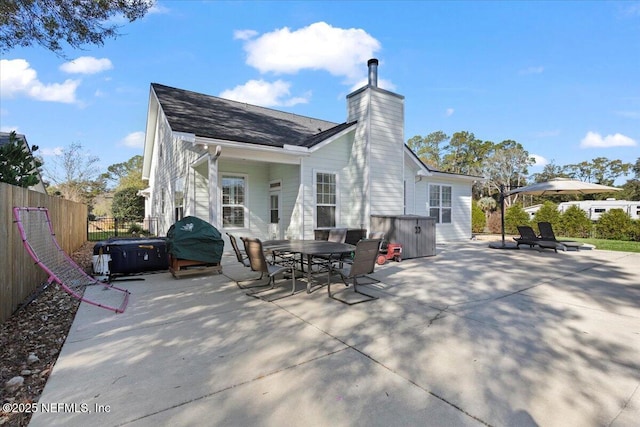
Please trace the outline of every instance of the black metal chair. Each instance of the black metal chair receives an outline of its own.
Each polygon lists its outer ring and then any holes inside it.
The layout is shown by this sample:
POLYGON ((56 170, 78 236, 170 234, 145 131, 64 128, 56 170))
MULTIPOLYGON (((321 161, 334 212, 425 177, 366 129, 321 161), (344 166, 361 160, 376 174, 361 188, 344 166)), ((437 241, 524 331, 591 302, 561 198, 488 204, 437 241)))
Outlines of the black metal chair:
POLYGON ((266 274, 269 279, 267 285, 271 286, 267 289, 257 291, 248 292, 247 295, 266 300, 272 301, 293 295, 296 291, 295 272, 295 264, 291 263, 285 264, 279 264, 269 263, 266 259, 262 243, 260 239, 254 238, 244 238, 243 240, 250 264, 251 270, 261 273, 261 278, 266 274), (291 292, 284 295, 280 295, 275 298, 262 297, 260 294, 271 290, 276 287, 275 276, 289 271, 291 275, 291 292))
POLYGON ((358 290, 358 278, 366 277, 374 272, 377 257, 379 252, 380 239, 363 239, 357 243, 352 263, 345 264, 345 268, 336 270, 340 275, 347 288, 347 289, 332 294, 331 289, 331 282, 327 285, 328 296, 333 299, 337 300, 348 305, 352 305, 374 300, 379 298, 358 290), (354 301, 336 297, 337 293, 347 292, 352 283, 353 293, 365 296, 367 298, 354 301))

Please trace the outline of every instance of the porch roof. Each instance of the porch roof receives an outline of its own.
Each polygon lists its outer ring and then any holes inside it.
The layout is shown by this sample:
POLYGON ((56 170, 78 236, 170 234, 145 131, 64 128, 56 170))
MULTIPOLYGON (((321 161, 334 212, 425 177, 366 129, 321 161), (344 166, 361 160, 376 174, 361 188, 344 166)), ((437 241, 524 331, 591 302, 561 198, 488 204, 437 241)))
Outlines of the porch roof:
POLYGON ((173 131, 186 133, 208 138, 282 148, 286 145, 291 145, 309 148, 338 133, 352 125, 352 123, 344 123, 340 124, 275 110, 172 87, 152 82, 152 89, 173 131))

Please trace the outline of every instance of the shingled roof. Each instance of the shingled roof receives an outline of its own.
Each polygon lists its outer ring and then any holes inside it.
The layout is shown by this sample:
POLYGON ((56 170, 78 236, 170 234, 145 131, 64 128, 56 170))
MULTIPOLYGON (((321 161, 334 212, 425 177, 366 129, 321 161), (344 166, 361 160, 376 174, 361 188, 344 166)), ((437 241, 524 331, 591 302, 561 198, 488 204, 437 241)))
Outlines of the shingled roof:
POLYGON ((229 141, 278 147, 283 147, 285 144, 309 148, 351 126, 354 123, 344 123, 340 124, 284 112, 167 86, 152 82, 152 88, 173 131, 193 134, 197 136, 229 141))

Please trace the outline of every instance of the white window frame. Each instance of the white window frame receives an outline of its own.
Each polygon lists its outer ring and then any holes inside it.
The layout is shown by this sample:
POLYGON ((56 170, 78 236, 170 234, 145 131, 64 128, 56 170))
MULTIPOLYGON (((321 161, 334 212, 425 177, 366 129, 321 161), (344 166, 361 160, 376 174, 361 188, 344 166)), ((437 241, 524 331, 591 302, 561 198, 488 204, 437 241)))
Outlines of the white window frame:
POLYGON ((220 192, 220 199, 221 205, 220 220, 223 225, 223 228, 232 230, 235 229, 244 229, 248 228, 249 211, 248 207, 249 205, 248 194, 249 182, 247 174, 233 173, 234 172, 229 173, 221 172, 219 184, 220 192), (224 191, 223 182, 225 178, 239 178, 243 180, 244 184, 244 204, 224 204, 224 191), (225 207, 243 207, 243 226, 232 225, 234 226, 225 225, 224 212, 225 207))
POLYGON ((313 170, 313 184, 314 218, 314 229, 327 229, 336 227, 339 223, 340 204, 339 183, 339 175, 336 171, 324 170, 313 170), (318 174, 333 175, 335 180, 335 204, 326 204, 328 203, 318 204, 318 174), (318 206, 334 206, 335 209, 334 214, 334 226, 320 227, 318 220, 318 206))
POLYGON ((439 184, 428 184, 428 193, 427 197, 428 203, 428 215, 436 218, 436 223, 441 224, 451 224, 453 221, 452 215, 453 209, 453 188, 451 185, 439 184), (443 205, 443 188, 448 188, 450 197, 449 206, 443 205), (437 187, 438 197, 437 204, 432 204, 432 193, 436 186, 437 187), (446 217, 445 212, 448 212, 448 221, 443 221, 446 217), (434 215, 434 211, 438 211, 436 215, 434 215))

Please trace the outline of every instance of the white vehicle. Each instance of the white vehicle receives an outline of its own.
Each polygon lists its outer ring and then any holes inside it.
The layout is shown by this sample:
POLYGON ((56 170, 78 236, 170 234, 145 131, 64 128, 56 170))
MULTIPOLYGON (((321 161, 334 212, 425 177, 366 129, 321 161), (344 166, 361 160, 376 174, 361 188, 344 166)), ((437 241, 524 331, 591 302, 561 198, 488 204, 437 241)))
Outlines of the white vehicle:
MULTIPOLYGON (((593 200, 577 201, 563 202, 558 205, 558 210, 563 214, 570 206, 576 206, 583 210, 592 221, 597 221, 602 214, 613 209, 620 209, 629 215, 631 219, 640 219, 640 201, 630 201, 622 200, 608 199, 606 200, 593 200)), ((529 213, 532 219, 542 205, 538 204, 524 208, 525 211, 529 213)))

